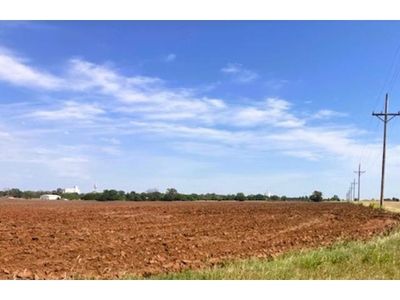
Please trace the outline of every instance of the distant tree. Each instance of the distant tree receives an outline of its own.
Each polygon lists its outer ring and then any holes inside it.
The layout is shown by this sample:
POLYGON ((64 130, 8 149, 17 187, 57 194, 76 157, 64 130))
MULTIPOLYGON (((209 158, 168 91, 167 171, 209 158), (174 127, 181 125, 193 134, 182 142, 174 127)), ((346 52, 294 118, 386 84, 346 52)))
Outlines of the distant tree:
POLYGON ((179 195, 176 189, 174 188, 167 188, 166 193, 164 195, 164 200, 167 201, 174 201, 179 200, 179 195))
POLYGON ((37 197, 37 192, 31 191, 24 191, 22 194, 22 198, 28 199, 37 198, 38 196, 37 197))
POLYGON ((280 199, 281 198, 277 195, 273 195, 268 198, 272 201, 279 201, 280 199))
POLYGON ((236 194, 235 199, 235 200, 240 201, 244 201, 246 200, 246 196, 244 195, 245 194, 240 192, 236 194))
POLYGON ((319 202, 323 200, 322 194, 323 193, 319 191, 315 191, 311 194, 313 195, 310 195, 309 199, 314 202, 319 202))
POLYGON ((17 198, 21 198, 23 194, 23 192, 17 188, 13 188, 9 190, 8 189, 7 194, 8 196, 17 198))
MULTIPOLYGON (((214 193, 200 194, 181 194, 174 188, 168 188, 164 194, 155 189, 150 189, 145 192, 139 193, 133 191, 126 193, 123 191, 118 191, 113 189, 100 192, 93 192, 84 194, 70 193, 62 193, 61 189, 50 191, 22 191, 16 188, 12 189, 6 189, 0 192, 0 197, 8 196, 18 198, 38 198, 44 194, 59 194, 61 197, 72 200, 77 199, 87 200, 108 201, 124 200, 133 201, 191 201, 202 200, 225 201, 235 200, 240 201, 251 200, 256 201, 269 200, 276 201, 280 200, 285 201, 322 201, 322 192, 315 191, 311 196, 291 197, 273 195, 269 197, 265 195, 259 194, 244 195, 243 193, 231 194, 218 194, 214 193)), ((329 200, 340 201, 339 196, 335 195, 329 200)), ((399 198, 392 198, 387 201, 399 201, 399 198)))
POLYGON ((92 193, 87 193, 82 196, 81 199, 84 200, 100 200, 101 196, 102 198, 102 193, 98 193, 90 192, 92 193))
POLYGON ((153 201, 159 201, 163 200, 163 194, 158 191, 153 191, 155 192, 146 193, 147 197, 148 200, 153 201))
POLYGON ((148 193, 143 192, 139 194, 139 197, 140 201, 144 201, 149 200, 147 194, 148 193))
POLYGON ((70 200, 77 200, 81 198, 79 194, 77 193, 62 193, 61 196, 62 198, 70 200))
POLYGON ((192 201, 201 200, 200 195, 193 193, 189 195, 190 197, 186 200, 192 201))
POLYGON ((129 201, 140 201, 141 199, 141 198, 140 194, 139 194, 134 191, 130 191, 132 192, 126 193, 126 200, 129 201))
POLYGON ((256 194, 255 196, 255 200, 260 200, 258 201, 266 200, 266 196, 262 194, 256 194))
POLYGON ((331 199, 331 201, 340 201, 340 197, 339 199, 338 195, 334 195, 331 199))
POLYGON ((102 194, 95 200, 106 201, 112 201, 121 200, 125 200, 125 193, 124 191, 110 190, 104 190, 102 194))
POLYGON ((54 192, 53 190, 53 194, 55 194, 59 195, 63 194, 64 189, 60 188, 57 188, 54 192))
POLYGON ((259 201, 266 200, 266 196, 265 196, 261 194, 254 194, 256 195, 250 194, 252 195, 248 195, 247 198, 248 200, 259 201))
POLYGON ((214 193, 209 193, 205 194, 202 194, 201 197, 202 199, 207 200, 218 200, 217 195, 214 193))

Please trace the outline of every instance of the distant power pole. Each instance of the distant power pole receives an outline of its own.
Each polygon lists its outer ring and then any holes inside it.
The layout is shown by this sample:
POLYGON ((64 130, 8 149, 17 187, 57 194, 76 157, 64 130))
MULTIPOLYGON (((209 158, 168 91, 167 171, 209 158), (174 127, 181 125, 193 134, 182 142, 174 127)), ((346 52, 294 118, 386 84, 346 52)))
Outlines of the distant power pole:
POLYGON ((360 201, 360 180, 361 174, 365 173, 365 171, 361 171, 361 164, 360 162, 358 169, 358 171, 355 171, 353 172, 358 174, 358 184, 357 182, 358 188, 358 194, 357 201, 360 201))
POLYGON ((386 151, 387 127, 387 123, 395 117, 400 116, 400 112, 394 113, 388 113, 388 94, 386 94, 385 99, 384 112, 378 113, 374 113, 373 111, 372 115, 377 117, 382 121, 384 122, 383 143, 382 167, 381 178, 380 202, 380 206, 382 209, 384 198, 384 185, 385 173, 386 151))
POLYGON ((347 192, 346 197, 346 199, 347 201, 351 201, 351 186, 347 192))
POLYGON ((351 199, 352 191, 352 185, 350 185, 349 192, 348 191, 349 197, 349 201, 353 200, 351 199))
POLYGON ((355 189, 356 183, 357 185, 355 178, 351 184, 352 194, 352 201, 355 201, 355 189))

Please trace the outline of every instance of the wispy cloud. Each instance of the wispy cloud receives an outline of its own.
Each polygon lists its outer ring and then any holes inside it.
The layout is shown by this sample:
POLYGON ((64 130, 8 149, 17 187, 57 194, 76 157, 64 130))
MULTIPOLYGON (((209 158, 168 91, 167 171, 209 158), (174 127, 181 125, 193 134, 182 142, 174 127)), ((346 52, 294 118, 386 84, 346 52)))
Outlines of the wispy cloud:
POLYGON ((0 80, 3 80, 15 85, 22 86, 37 88, 42 88, 50 90, 60 88, 63 83, 61 79, 48 73, 29 66, 26 63, 23 59, 16 56, 8 50, 0 47, 0 80))
POLYGON ((293 115, 289 110, 291 106, 291 103, 287 101, 282 99, 272 98, 268 98, 262 106, 258 107, 245 107, 238 110, 234 118, 236 125, 245 126, 254 126, 262 124, 268 124, 275 127, 300 127, 304 125, 305 121, 298 118, 293 115))
POLYGON ((171 53, 167 55, 166 55, 164 59, 164 61, 168 63, 171 62, 175 61, 177 57, 176 54, 172 53, 171 53))
POLYGON ((96 105, 92 104, 79 103, 74 101, 66 101, 61 108, 53 110, 44 110, 34 111, 31 115, 38 118, 48 120, 74 120, 78 119, 87 121, 92 120, 97 116, 105 113, 105 111, 96 105))
POLYGON ((277 90, 276 91, 281 89, 289 83, 289 80, 281 79, 270 79, 265 82, 265 86, 270 89, 275 90, 277 90))
MULTIPOLYGON (((250 153, 263 153, 267 151, 274 151, 283 155, 310 160, 323 159, 325 155, 354 160, 359 158, 360 149, 367 147, 374 151, 378 149, 375 144, 364 144, 357 140, 361 132, 355 128, 332 127, 322 123, 326 119, 343 116, 342 113, 327 109, 322 109, 314 113, 314 118, 319 120, 318 125, 310 125, 311 118, 296 110, 296 106, 286 99, 272 98, 253 100, 251 104, 235 103, 198 93, 195 89, 185 88, 170 88, 164 80, 156 77, 140 76, 126 76, 114 68, 78 59, 70 60, 66 70, 58 76, 32 66, 29 61, 1 52, 0 61, 4 68, 15 72, 0 71, 0 79, 11 84, 55 92, 63 91, 72 95, 73 101, 56 101, 43 107, 30 108, 28 115, 49 124, 63 133, 73 130, 81 135, 88 134, 96 135, 108 141, 109 145, 93 148, 100 152, 111 155, 122 155, 120 149, 124 145, 119 139, 120 135, 153 136, 167 137, 165 146, 169 143, 173 149, 178 144, 188 151, 195 149, 204 152, 207 144, 220 153, 224 153, 223 149, 229 151, 234 147, 239 151, 250 153)), ((259 75, 237 64, 229 64, 221 71, 244 83, 255 80, 259 75)), ((88 155, 81 151, 58 162, 57 164, 68 163, 68 158, 83 164, 88 155)), ((12 133, 0 130, 0 135, 11 137, 12 133)), ((34 129, 26 127, 27 131, 34 129)))
POLYGON ((323 109, 318 111, 310 118, 317 119, 328 119, 336 117, 343 117, 347 116, 347 114, 342 112, 339 112, 327 109, 323 109))
POLYGON ((241 64, 235 63, 230 63, 221 69, 221 72, 231 77, 235 82, 242 83, 248 83, 252 82, 258 78, 259 76, 257 73, 251 70, 244 68, 241 64))
POLYGON ((117 111, 121 112, 141 114, 146 118, 155 119, 157 115, 161 119, 187 119, 196 117, 204 119, 212 117, 212 113, 226 106, 224 100, 195 95, 192 90, 184 88, 176 89, 167 88, 162 80, 158 78, 140 76, 130 77, 126 77, 109 68, 80 60, 73 60, 71 67, 68 73, 72 81, 71 86, 80 91, 89 91, 95 94, 101 94, 123 103, 117 111))

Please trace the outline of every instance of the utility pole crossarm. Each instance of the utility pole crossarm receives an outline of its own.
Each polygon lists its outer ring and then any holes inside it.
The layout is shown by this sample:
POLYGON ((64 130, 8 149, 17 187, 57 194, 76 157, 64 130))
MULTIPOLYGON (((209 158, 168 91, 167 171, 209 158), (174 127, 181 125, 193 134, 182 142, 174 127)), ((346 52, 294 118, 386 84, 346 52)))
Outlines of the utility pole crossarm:
POLYGON ((383 115, 392 116, 398 116, 400 113, 400 111, 396 113, 387 113, 385 114, 384 112, 376 113, 372 113, 372 115, 377 116, 385 116, 383 115))
POLYGON ((388 113, 386 114, 382 112, 380 113, 372 113, 372 115, 378 117, 381 121, 386 122, 387 122, 391 121, 394 117, 399 116, 400 116, 400 112, 396 113, 388 113), (383 116, 386 117, 390 116, 390 118, 388 118, 385 120, 386 119, 381 117, 383 116))

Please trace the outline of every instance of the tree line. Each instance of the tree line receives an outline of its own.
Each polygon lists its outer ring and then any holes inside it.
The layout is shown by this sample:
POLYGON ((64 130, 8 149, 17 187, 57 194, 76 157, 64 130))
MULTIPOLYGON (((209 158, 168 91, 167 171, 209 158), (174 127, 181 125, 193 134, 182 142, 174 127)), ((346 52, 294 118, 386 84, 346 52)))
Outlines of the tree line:
POLYGON ((128 192, 111 189, 100 192, 94 192, 78 194, 79 193, 63 193, 63 189, 59 189, 51 191, 24 191, 14 188, 3 191, 0 191, 0 197, 26 198, 27 199, 39 198, 42 194, 53 194, 58 195, 65 199, 72 200, 85 200, 108 201, 196 201, 200 200, 221 201, 233 200, 238 201, 308 201, 319 202, 324 200, 335 201, 340 201, 340 198, 336 195, 331 198, 324 199, 322 193, 319 191, 314 191, 310 196, 290 197, 274 195, 269 196, 262 194, 255 194, 245 195, 244 193, 230 194, 218 194, 214 193, 198 194, 194 193, 188 194, 179 193, 175 188, 169 188, 163 193, 155 189, 154 189, 139 193, 134 191, 128 192))

